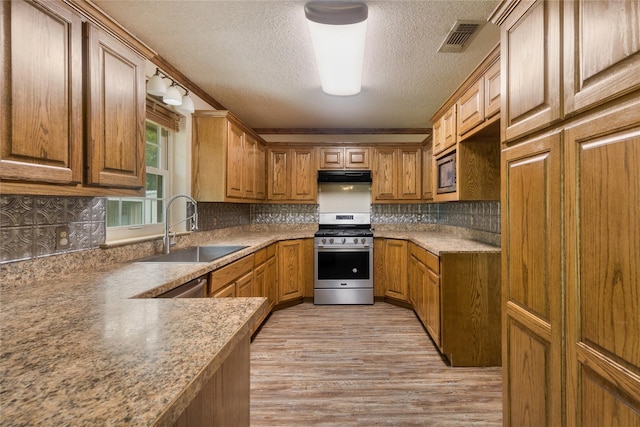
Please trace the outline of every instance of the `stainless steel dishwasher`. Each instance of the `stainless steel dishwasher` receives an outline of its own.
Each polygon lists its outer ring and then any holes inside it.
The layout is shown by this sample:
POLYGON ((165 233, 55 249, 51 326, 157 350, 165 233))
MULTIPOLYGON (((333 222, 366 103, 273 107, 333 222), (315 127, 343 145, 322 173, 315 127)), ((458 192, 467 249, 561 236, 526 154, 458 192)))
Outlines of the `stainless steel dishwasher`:
POLYGON ((157 298, 204 298, 206 289, 207 280, 206 276, 204 276, 190 281, 171 290, 157 296, 157 298))

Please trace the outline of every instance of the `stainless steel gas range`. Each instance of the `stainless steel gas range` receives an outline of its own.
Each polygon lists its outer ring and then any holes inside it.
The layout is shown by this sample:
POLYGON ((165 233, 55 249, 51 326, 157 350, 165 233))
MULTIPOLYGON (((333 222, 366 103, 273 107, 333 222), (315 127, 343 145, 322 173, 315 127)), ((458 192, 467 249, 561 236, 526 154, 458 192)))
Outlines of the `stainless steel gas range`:
POLYGON ((371 230, 369 213, 321 213, 319 229, 314 238, 314 268, 315 272, 314 289, 314 304, 374 304, 373 273, 373 234, 371 230))

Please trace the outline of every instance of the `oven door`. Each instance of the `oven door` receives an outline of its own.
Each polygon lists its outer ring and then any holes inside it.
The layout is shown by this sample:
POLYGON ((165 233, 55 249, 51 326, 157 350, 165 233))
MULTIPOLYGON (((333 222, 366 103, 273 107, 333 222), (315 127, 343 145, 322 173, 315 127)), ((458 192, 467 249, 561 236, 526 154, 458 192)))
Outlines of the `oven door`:
POLYGON ((358 247, 354 248, 342 247, 336 248, 316 247, 314 260, 315 274, 315 288, 373 288, 373 253, 371 248, 366 248, 358 247))

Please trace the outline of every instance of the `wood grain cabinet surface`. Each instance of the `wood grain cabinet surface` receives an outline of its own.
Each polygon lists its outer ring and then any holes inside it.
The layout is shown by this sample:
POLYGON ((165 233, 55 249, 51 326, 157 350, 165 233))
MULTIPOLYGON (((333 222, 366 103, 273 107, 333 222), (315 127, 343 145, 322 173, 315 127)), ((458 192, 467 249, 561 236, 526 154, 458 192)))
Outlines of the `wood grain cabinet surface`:
POLYGON ((408 145, 401 147, 375 147, 372 169, 372 198, 374 202, 383 203, 396 203, 402 201, 419 201, 422 196, 421 188, 422 178, 421 169, 422 165, 421 158, 422 150, 421 146, 408 145))
POLYGON ((62 1, 30 2, 20 0, 0 3, 3 17, 1 67, 7 81, 0 88, 0 97, 4 103, 0 117, 0 131, 2 140, 0 148, 0 176, 3 180, 3 193, 59 195, 142 195, 145 181, 144 136, 145 104, 144 71, 145 59, 136 51, 62 1))
POLYGON ((253 131, 240 122, 232 113, 223 110, 207 111, 198 110, 193 116, 192 157, 192 195, 197 201, 217 202, 251 202, 264 200, 266 183, 266 146, 253 131))
POLYGON ((501 26, 503 87, 507 93, 503 101, 502 206, 503 276, 503 348, 504 426, 640 426, 640 261, 640 216, 640 176, 637 166, 640 160, 640 36, 637 25, 640 8, 639 2, 540 1, 501 3, 491 20, 501 26))
POLYGON ((268 179, 267 186, 268 190, 267 199, 271 201, 285 201, 295 203, 310 203, 316 201, 317 191, 317 178, 315 158, 315 151, 313 147, 296 147, 285 146, 281 147, 268 147, 268 179))
POLYGON ((301 300, 309 289, 313 290, 313 239, 296 239, 292 240, 282 241, 278 243, 278 304, 295 300, 301 300))
POLYGON ((370 147, 318 147, 318 169, 322 170, 327 169, 355 169, 366 170, 370 169, 370 147))
POLYGON ((384 274, 385 296, 403 302, 408 302, 408 278, 407 274, 408 262, 407 241, 403 240, 389 239, 385 239, 383 249, 384 274))

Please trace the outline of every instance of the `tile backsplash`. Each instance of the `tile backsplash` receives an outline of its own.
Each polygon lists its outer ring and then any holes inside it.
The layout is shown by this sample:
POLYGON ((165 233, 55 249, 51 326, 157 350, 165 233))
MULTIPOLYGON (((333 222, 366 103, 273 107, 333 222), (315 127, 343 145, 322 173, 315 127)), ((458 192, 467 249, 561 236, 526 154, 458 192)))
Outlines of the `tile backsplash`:
MULTIPOLYGON (((0 195, 0 263, 38 258, 65 253, 98 248, 106 240, 106 199, 102 197, 62 197, 15 195, 0 195), (56 229, 68 231, 69 245, 56 247, 56 229)), ((438 224, 500 234, 500 203, 496 201, 486 202, 458 202, 423 204, 371 204, 372 224, 438 224)), ((285 224, 318 224, 318 204, 266 204, 210 203, 200 202, 198 206, 200 231, 208 231, 252 224, 266 225, 285 224)))
POLYGON ((37 258, 50 255, 96 248, 105 241, 106 231, 106 205, 104 197, 65 197, 2 195, 0 199, 0 262, 37 258), (57 246, 56 237, 56 229, 68 232, 68 245, 57 246))

